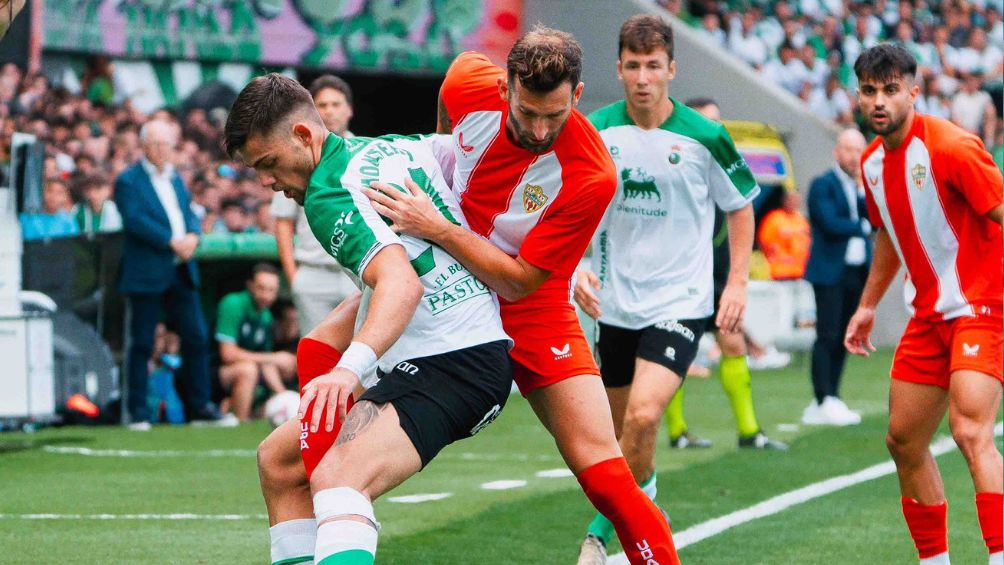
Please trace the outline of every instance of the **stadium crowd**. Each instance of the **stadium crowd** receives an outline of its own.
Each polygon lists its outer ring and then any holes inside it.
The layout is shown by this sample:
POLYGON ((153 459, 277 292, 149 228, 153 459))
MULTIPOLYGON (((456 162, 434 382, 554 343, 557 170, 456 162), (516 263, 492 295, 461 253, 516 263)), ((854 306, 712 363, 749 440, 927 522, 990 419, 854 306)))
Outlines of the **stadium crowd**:
POLYGON ((784 0, 773 2, 750 0, 656 0, 659 4, 688 23, 714 43, 805 102, 814 113, 844 125, 863 125, 854 94, 857 85, 852 66, 861 51, 882 41, 900 42, 918 61, 923 88, 917 109, 925 113, 949 119, 980 136, 988 147, 995 147, 1000 162, 1002 69, 1004 65, 1004 26, 999 2, 956 0, 933 1, 923 0, 784 0))

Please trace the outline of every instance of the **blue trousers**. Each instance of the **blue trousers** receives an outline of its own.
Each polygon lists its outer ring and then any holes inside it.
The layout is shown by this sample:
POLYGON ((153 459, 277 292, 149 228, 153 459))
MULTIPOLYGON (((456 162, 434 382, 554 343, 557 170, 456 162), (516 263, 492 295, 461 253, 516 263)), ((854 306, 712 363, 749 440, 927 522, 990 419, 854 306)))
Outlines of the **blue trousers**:
POLYGON ((148 365, 152 352, 156 326, 161 319, 162 307, 171 325, 180 335, 182 364, 177 374, 186 394, 186 405, 190 411, 197 411, 210 402, 211 387, 209 367, 209 338, 202 312, 198 293, 183 265, 175 270, 170 286, 163 293, 145 293, 129 294, 128 300, 131 316, 129 325, 130 341, 126 366, 129 390, 127 407, 132 421, 149 421, 150 417, 147 401, 149 376, 148 365))

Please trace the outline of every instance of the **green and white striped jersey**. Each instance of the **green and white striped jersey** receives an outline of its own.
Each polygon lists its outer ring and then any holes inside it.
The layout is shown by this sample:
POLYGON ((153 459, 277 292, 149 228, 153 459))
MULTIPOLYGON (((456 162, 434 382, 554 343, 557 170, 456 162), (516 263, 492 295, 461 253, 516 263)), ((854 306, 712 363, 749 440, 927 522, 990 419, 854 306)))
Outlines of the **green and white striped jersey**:
MULTIPOLYGON (((434 355, 508 338, 502 329, 497 299, 491 290, 444 250, 424 240, 394 233, 360 189, 377 180, 405 190, 404 179, 410 177, 430 196, 443 215, 456 224, 466 225, 459 206, 446 183, 428 138, 399 136, 344 139, 332 134, 325 140, 320 160, 310 179, 305 198, 304 207, 309 226, 323 248, 359 281, 373 256, 389 245, 402 245, 425 289, 424 295, 411 321, 400 338, 379 360, 381 370, 389 371, 401 361, 434 355)), ((356 321, 357 331, 365 318, 373 289, 364 286, 363 301, 356 321)))
POLYGON ((715 205, 727 212, 737 210, 751 202, 760 189, 724 127, 673 99, 674 111, 661 126, 647 131, 634 124, 623 100, 595 111, 589 117, 607 145, 618 172, 618 191, 593 237, 592 268, 600 280, 601 322, 635 330, 669 319, 691 319, 709 316, 713 311, 713 234, 715 205))

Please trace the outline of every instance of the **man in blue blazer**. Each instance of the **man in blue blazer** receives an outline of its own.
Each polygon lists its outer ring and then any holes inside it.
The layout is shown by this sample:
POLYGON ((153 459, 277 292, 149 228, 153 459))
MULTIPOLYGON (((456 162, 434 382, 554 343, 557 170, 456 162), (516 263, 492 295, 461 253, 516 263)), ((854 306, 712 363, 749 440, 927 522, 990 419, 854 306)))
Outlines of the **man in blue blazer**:
POLYGON ((115 183, 115 201, 122 218, 124 240, 119 279, 119 290, 127 295, 130 310, 129 331, 130 338, 126 364, 128 387, 127 409, 130 417, 130 429, 148 431, 150 417, 147 406, 148 363, 152 350, 156 325, 160 321, 163 308, 180 335, 183 364, 179 373, 183 379, 189 417, 193 420, 220 420, 219 411, 210 399, 211 388, 208 359, 209 339, 196 288, 199 281, 197 266, 192 259, 199 241, 200 224, 190 207, 190 196, 171 162, 179 135, 178 126, 165 121, 153 120, 144 125, 140 134, 145 157, 121 173, 115 183))
POLYGON ((812 240, 810 254, 804 278, 813 285, 817 312, 817 336, 812 352, 811 375, 815 398, 803 413, 803 423, 810 424, 852 425, 860 422, 860 414, 850 410, 839 397, 839 385, 847 353, 843 344, 845 330, 860 298, 871 260, 872 246, 860 174, 860 157, 866 145, 865 139, 859 131, 850 128, 839 135, 834 154, 837 163, 831 170, 812 181, 807 199, 812 240))

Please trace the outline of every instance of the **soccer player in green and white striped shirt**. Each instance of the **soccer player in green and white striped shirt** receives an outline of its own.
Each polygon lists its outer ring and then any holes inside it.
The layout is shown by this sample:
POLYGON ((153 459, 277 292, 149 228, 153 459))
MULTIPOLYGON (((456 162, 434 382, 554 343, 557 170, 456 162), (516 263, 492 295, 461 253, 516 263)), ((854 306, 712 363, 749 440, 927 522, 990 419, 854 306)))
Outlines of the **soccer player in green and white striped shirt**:
MULTIPOLYGON (((316 527, 288 507, 268 500, 274 563, 370 564, 375 557, 378 527, 371 502, 423 468, 447 444, 476 434, 496 417, 507 400, 512 379, 508 353, 512 343, 503 330, 494 293, 441 248, 418 238, 395 234, 361 191, 377 181, 388 190, 424 191, 448 220, 463 225, 464 219, 444 179, 429 142, 418 137, 342 138, 326 130, 308 92, 295 81, 275 73, 254 79, 241 91, 230 113, 224 133, 227 151, 255 169, 262 184, 303 204, 310 228, 327 252, 365 285, 351 344, 339 355, 334 343, 315 345, 313 350, 338 362, 317 372, 304 384, 304 367, 318 364, 316 358, 305 358, 302 339, 297 361, 301 379, 300 421, 272 432, 289 441, 278 444, 276 457, 288 461, 299 447, 310 483, 316 527), (351 395, 374 368, 381 379, 351 402, 351 395), (334 422, 347 412, 339 432, 334 422)), ((310 499, 293 504, 301 511, 310 506, 310 499)))

